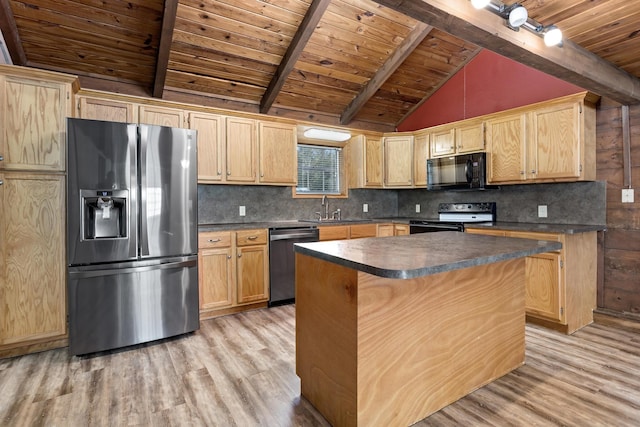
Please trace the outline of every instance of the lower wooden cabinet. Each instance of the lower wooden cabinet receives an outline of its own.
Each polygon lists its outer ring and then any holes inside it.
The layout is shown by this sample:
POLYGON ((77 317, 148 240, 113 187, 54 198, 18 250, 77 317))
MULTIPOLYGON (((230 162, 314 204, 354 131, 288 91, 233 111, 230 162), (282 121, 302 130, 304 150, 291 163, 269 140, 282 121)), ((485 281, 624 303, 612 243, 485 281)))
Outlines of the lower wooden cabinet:
POLYGON ((541 324, 570 334, 593 322, 593 311, 596 307, 597 277, 596 269, 597 255, 597 236, 595 231, 575 234, 530 232, 465 227, 468 233, 562 242, 562 250, 526 257, 526 312, 528 321, 541 324))
POLYGON ((264 229, 250 230, 207 232, 199 232, 199 273, 200 311, 201 319, 209 318, 253 308, 266 306, 269 295, 268 250, 268 231, 264 229))
POLYGON ((57 347, 65 346, 67 336, 66 317, 65 198, 65 177, 60 175, 28 174, 0 171, 0 307, 0 357, 57 347))

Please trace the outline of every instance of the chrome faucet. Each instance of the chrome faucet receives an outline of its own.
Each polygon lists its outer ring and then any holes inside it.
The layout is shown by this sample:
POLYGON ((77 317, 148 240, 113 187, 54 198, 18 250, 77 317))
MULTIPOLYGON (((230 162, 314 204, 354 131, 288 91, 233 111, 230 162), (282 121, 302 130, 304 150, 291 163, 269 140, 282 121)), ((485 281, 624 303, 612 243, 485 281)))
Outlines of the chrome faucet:
POLYGON ((329 219, 329 204, 326 195, 323 195, 321 203, 321 205, 325 207, 325 213, 324 220, 329 219))

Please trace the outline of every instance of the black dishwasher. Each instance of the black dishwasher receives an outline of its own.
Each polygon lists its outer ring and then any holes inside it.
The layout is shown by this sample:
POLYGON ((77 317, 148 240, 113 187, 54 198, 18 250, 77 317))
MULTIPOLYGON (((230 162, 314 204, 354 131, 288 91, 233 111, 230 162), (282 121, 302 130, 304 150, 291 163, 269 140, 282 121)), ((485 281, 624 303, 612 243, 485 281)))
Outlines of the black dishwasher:
POLYGON ((319 241, 319 229, 315 226, 309 226, 297 227, 275 227, 269 229, 269 276, 270 280, 269 307, 293 303, 295 300, 295 257, 293 244, 297 243, 314 242, 319 241))

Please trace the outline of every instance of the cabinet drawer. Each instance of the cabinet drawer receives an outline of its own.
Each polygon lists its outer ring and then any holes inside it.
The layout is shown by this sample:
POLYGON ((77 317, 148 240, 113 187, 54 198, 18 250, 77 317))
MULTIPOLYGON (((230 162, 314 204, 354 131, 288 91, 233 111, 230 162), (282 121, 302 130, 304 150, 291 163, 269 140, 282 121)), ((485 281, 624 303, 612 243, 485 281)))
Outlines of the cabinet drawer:
POLYGON ((227 231, 222 231, 218 232, 200 232, 198 236, 198 249, 216 248, 227 247, 231 246, 231 232, 227 231))
POLYGON ((322 227, 319 227, 319 241, 334 240, 338 240, 349 239, 350 234, 349 231, 350 226, 326 226, 322 227))
POLYGON ((377 237, 377 224, 363 224, 361 225, 352 225, 350 228, 350 238, 353 239, 358 238, 373 237, 377 237))
POLYGON ((254 229, 252 230, 241 230, 236 232, 236 242, 237 246, 260 245, 267 243, 267 229, 260 229, 258 230, 254 229))

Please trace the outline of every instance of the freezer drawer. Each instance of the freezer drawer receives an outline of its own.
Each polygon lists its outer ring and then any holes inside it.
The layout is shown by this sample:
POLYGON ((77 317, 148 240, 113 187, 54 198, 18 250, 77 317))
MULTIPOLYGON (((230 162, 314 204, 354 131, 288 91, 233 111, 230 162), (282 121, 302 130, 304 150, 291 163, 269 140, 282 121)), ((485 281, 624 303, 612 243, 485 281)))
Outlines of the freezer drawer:
POLYGON ((180 261, 140 266, 133 265, 123 268, 104 269, 88 268, 70 268, 68 277, 69 305, 69 351, 71 355, 77 355, 107 350, 165 338, 193 331, 199 328, 198 289, 197 256, 185 257, 180 261))

